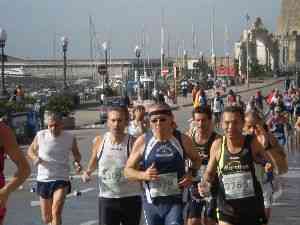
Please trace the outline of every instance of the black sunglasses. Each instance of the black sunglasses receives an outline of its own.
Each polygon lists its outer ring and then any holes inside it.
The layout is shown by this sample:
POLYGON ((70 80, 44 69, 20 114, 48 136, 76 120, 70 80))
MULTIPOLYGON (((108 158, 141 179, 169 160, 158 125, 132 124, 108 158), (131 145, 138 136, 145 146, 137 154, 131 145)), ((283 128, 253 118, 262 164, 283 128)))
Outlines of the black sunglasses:
POLYGON ((159 121, 160 122, 164 122, 168 119, 164 118, 154 118, 156 119, 151 119, 150 122, 153 123, 157 123, 159 121))

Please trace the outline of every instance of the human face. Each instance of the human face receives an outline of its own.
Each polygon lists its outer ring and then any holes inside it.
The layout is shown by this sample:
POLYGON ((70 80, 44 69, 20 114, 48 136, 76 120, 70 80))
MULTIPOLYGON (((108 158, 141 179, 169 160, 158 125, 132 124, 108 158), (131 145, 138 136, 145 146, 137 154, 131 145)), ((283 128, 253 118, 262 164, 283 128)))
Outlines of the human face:
POLYGON ((61 121, 58 121, 50 118, 48 121, 48 128, 52 136, 56 137, 59 136, 63 128, 63 125, 61 121))
POLYGON ((249 117, 245 117, 244 131, 248 134, 253 135, 257 127, 257 125, 255 119, 251 116, 247 116, 249 117))
POLYGON ((165 115, 154 115, 150 117, 150 125, 152 129, 154 132, 158 132, 164 134, 166 134, 173 130, 173 120, 171 116, 165 115))
POLYGON ((208 132, 208 131, 211 127, 211 121, 205 113, 195 113, 194 115, 194 119, 193 121, 195 125, 195 126, 200 133, 204 133, 208 132))
POLYGON ((119 135, 124 133, 124 130, 127 124, 127 120, 124 113, 122 113, 118 111, 110 111, 108 114, 108 116, 107 125, 110 132, 114 135, 119 135))
POLYGON ((235 113, 229 112, 224 112, 223 115, 222 123, 222 127, 227 138, 232 139, 234 139, 239 137, 242 135, 242 131, 244 124, 243 118, 241 116, 238 112, 233 112, 235 113))

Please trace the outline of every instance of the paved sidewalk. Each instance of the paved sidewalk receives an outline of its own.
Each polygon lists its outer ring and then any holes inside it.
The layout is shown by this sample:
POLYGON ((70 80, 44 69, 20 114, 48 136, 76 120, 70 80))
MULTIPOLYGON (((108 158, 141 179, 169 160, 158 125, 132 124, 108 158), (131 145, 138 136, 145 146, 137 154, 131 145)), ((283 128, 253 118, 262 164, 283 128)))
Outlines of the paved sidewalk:
MULTIPOLYGON (((98 108, 100 107, 90 107, 86 108, 77 110, 74 114, 76 121, 76 127, 79 128, 95 128, 99 126, 100 125, 96 125, 97 121, 99 121, 99 113, 98 108)), ((274 85, 279 84, 277 83, 283 82, 283 81, 282 77, 281 79, 271 79, 263 81, 259 83, 251 83, 249 88, 247 85, 237 86, 233 86, 226 89, 231 89, 235 92, 240 94, 246 92, 254 91, 255 90, 274 85)), ((177 97, 177 104, 173 104, 169 102, 168 102, 171 107, 171 108, 176 109, 183 107, 192 106, 192 98, 190 93, 186 98, 181 96, 177 97)), ((146 100, 141 102, 136 102, 136 104, 141 104, 145 106, 149 105, 150 104, 154 102, 150 100, 146 100)), ((214 90, 210 89, 207 93, 208 98, 212 98, 214 90)))

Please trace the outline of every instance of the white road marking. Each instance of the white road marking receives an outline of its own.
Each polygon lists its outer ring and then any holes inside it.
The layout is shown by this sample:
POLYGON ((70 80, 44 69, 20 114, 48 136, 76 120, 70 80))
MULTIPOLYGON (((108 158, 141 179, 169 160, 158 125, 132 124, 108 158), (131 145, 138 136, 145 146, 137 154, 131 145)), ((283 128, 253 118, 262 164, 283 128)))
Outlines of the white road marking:
POLYGON ((78 224, 81 225, 91 225, 98 224, 98 220, 92 220, 78 224))
MULTIPOLYGON (((40 206, 40 202, 38 201, 31 201, 30 204, 31 207, 35 207, 40 206)), ((95 188, 85 188, 87 189, 79 190, 81 193, 85 193, 95 190, 95 188)), ((75 197, 74 192, 70 193, 67 195, 67 198, 75 197)))

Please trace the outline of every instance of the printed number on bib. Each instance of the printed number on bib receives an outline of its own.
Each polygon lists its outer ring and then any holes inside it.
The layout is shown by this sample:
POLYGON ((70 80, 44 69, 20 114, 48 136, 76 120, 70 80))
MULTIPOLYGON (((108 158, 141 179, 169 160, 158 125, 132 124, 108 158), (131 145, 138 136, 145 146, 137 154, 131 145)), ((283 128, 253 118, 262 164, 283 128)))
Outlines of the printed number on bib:
POLYGON ((223 177, 223 181, 225 193, 225 198, 228 200, 238 199, 250 197, 253 197, 255 194, 252 176, 250 172, 244 172, 246 173, 241 173, 225 175, 223 177))
POLYGON ((125 179, 123 173, 123 168, 121 167, 114 167, 107 169, 102 169, 101 172, 101 180, 103 185, 103 189, 107 189, 110 191, 117 193, 120 191, 121 182, 125 179))
POLYGON ((177 172, 173 173, 160 174, 159 179, 159 180, 151 182, 150 183, 150 193, 151 197, 168 196, 180 194, 181 192, 179 188, 178 183, 177 172))

